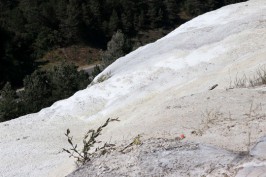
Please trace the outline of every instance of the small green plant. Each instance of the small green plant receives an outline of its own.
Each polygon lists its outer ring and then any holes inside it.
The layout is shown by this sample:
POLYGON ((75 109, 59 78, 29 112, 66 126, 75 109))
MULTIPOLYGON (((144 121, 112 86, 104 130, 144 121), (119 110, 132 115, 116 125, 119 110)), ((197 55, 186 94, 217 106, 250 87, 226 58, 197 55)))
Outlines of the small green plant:
POLYGON ((107 73, 102 75, 97 79, 97 83, 99 83, 103 82, 107 80, 111 77, 111 72, 109 72, 107 73))
POLYGON ((140 140, 141 136, 140 134, 136 136, 130 144, 129 144, 121 150, 120 151, 121 153, 125 153, 123 152, 128 148, 133 146, 136 145, 138 146, 142 144, 142 141, 140 140))
POLYGON ((65 136, 67 137, 68 141, 72 148, 68 149, 63 148, 63 151, 67 152, 70 156, 68 157, 72 157, 76 159, 78 165, 84 165, 86 162, 91 160, 91 158, 98 154, 99 155, 103 155, 109 152, 113 149, 115 145, 113 144, 108 143, 104 143, 104 145, 93 150, 94 145, 101 142, 97 141, 96 140, 96 139, 101 133, 104 127, 105 127, 111 122, 116 121, 120 121, 118 118, 114 119, 112 119, 108 118, 104 124, 100 126, 97 130, 89 130, 85 135, 83 139, 83 146, 82 150, 78 150, 78 148, 77 144, 74 145, 72 136, 70 136, 70 131, 68 128, 65 136))

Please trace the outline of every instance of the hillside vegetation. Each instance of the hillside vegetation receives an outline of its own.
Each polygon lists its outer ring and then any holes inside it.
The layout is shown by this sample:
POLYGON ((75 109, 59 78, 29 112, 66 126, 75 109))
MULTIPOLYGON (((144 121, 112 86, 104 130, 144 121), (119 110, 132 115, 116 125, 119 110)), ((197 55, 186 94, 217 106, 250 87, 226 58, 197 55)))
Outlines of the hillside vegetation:
POLYGON ((197 0, 153 0, 149 1, 117 0, 60 0, 56 1, 52 0, 45 1, 33 0, 16 0, 12 1, 6 0, 2 0, 0 4, 0 85, 2 99, 0 105, 0 121, 9 120, 29 113, 36 112, 58 100, 66 98, 70 96, 77 91, 85 88, 92 78, 98 74, 105 67, 109 65, 118 58, 145 44, 160 38, 176 27, 190 19, 205 12, 210 11, 231 3, 240 2, 244 0, 207 0, 203 1, 197 0), (63 71, 68 69, 65 65, 57 66, 66 61, 81 66, 88 64, 102 63, 102 68, 96 67, 92 75, 88 76, 83 73, 77 73, 75 66, 71 66, 71 71, 63 71), (16 94, 14 89, 24 87, 20 94, 16 94), (8 85, 4 86, 8 81, 8 85))
MULTIPOLYGON (((37 62, 49 51, 74 45, 83 46, 88 46, 102 50, 107 49, 107 43, 119 28, 131 40, 136 47, 161 37, 174 28, 188 20, 198 15, 231 3, 240 2, 244 0, 177 0, 153 0, 149 1, 133 0, 56 0, 49 0, 45 1, 37 0, 0 0, 0 87, 1 89, 8 80, 15 87, 21 87, 25 76, 34 72, 42 62, 37 62), (154 33, 161 28, 162 32, 154 33)), ((48 61, 52 62, 53 58, 48 61)), ((59 56, 64 58, 64 55, 59 56)))

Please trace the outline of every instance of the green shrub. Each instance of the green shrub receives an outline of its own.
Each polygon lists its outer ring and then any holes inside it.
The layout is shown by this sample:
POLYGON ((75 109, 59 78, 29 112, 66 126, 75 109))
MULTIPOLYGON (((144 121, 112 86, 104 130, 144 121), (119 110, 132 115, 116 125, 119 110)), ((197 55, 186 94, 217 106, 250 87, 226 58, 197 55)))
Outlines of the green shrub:
POLYGON ((23 103, 24 109, 26 114, 39 111, 41 109, 50 105, 52 100, 51 98, 52 96, 52 89, 50 80, 47 73, 42 71, 35 71, 34 73, 24 79, 24 90, 21 94, 21 96, 23 103))
POLYGON ((101 70, 100 66, 96 65, 93 69, 92 73, 91 74, 93 78, 97 76, 98 74, 102 72, 102 68, 101 70))
POLYGON ((131 46, 129 41, 125 35, 120 31, 117 31, 112 37, 112 39, 108 42, 107 46, 107 50, 103 53, 102 57, 102 61, 105 68, 106 67, 112 63, 117 59, 120 57, 124 56, 126 54, 131 50, 131 46))
POLYGON ((51 82, 52 88, 52 94, 53 100, 58 100, 63 99, 69 97, 74 93, 79 90, 86 88, 86 87, 90 82, 89 75, 87 74, 83 71, 78 72, 77 70, 77 66, 73 64, 65 62, 62 62, 61 65, 54 67, 52 71, 49 72, 49 77, 51 82))
POLYGON ((37 70, 33 73, 25 77, 24 82, 24 87, 17 96, 15 90, 12 90, 10 83, 7 83, 1 92, 0 103, 0 121, 5 121, 27 114, 39 111, 44 108, 49 106, 56 101, 70 97, 73 94, 77 91, 86 88, 90 82, 89 75, 82 71, 77 71, 77 67, 70 63, 63 63, 60 65, 55 67, 50 71, 48 72, 37 70))
POLYGON ((19 115, 19 103, 16 94, 15 90, 13 90, 10 83, 8 81, 0 92, 1 95, 0 100, 0 122, 9 120, 15 118, 19 115))

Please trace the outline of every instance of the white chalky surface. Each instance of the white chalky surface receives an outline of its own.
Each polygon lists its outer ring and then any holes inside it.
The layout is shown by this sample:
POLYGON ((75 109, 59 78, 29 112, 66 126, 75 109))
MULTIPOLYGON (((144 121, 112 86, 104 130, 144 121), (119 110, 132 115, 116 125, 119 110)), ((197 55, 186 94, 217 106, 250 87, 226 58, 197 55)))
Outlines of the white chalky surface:
MULTIPOLYGON (((138 134, 143 134, 143 138, 149 138, 162 137, 173 138, 181 133, 186 134, 186 140, 235 151, 246 151, 250 133, 250 145, 254 145, 261 137, 265 136, 266 128, 265 114, 266 110, 266 90, 263 86, 253 89, 226 89, 233 85, 236 76, 251 76, 256 74, 256 70, 266 64, 266 0, 252 0, 247 2, 224 7, 218 10, 200 16, 181 26, 165 37, 153 43, 140 48, 133 52, 119 59, 105 70, 101 75, 111 72, 111 78, 101 83, 95 84, 84 90, 78 92, 68 99, 57 102, 53 105, 35 114, 28 115, 0 124, 0 177, 58 177, 67 175, 75 169, 74 160, 68 158, 67 154, 61 152, 63 147, 67 149, 68 145, 64 134, 69 127, 77 143, 81 142, 83 134, 89 129, 97 127, 109 117, 119 117, 120 121, 109 125, 103 132, 101 139, 118 143, 122 140, 130 140, 138 134), (215 84, 219 86, 212 91, 207 90, 215 84), (248 116, 252 104, 252 115, 248 116), (206 115, 212 115, 213 119, 208 119, 206 115), (191 134, 192 131, 201 132, 196 134, 191 134)), ((250 163, 249 169, 258 169, 251 164, 264 163, 255 157, 259 162, 250 163)), ((260 148, 253 153, 261 153, 260 148)), ((242 171, 240 175, 248 176, 242 171)), ((260 165, 262 169, 265 165, 260 165)))

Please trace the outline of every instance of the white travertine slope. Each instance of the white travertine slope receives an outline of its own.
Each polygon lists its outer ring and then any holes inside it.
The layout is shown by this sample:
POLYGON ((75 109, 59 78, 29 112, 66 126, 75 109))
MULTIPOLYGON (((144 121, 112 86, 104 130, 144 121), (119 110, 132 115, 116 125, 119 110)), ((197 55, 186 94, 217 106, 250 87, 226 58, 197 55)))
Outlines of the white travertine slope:
MULTIPOLYGON (((119 59, 105 70, 101 75, 111 72, 111 78, 101 83, 95 84, 77 93, 68 99, 57 102, 53 105, 35 114, 28 115, 0 124, 0 176, 7 177, 48 177, 64 176, 74 169, 73 160, 68 158, 66 154, 61 152, 62 147, 69 147, 63 133, 69 128, 78 141, 89 128, 97 126, 109 117, 120 117, 121 121, 107 128, 106 134, 112 134, 112 140, 130 139, 138 133, 143 133, 148 137, 163 136, 162 132, 171 133, 178 132, 174 119, 174 115, 169 115, 164 111, 169 99, 176 99, 193 94, 204 93, 214 84, 219 84, 218 89, 228 88, 235 76, 243 74, 250 75, 254 74, 257 68, 266 64, 266 0, 252 0, 247 2, 224 7, 218 10, 200 16, 181 26, 165 37, 153 43, 140 48, 133 52, 119 59)), ((216 138, 207 135, 199 138, 201 142, 207 143, 233 150, 242 150, 244 142, 240 139, 237 146, 231 141, 219 140, 219 131, 216 138)), ((187 138, 195 142, 196 138, 187 138)), ((266 131, 264 122, 262 129, 266 131)), ((199 121, 195 120, 195 127, 199 121)), ((238 138, 242 139, 240 133, 238 138)), ((102 137, 106 139, 111 137, 102 137)))

